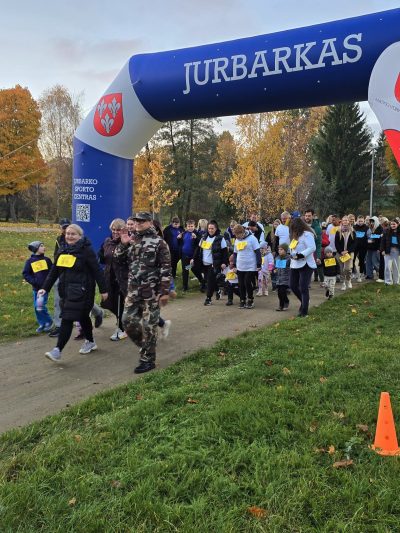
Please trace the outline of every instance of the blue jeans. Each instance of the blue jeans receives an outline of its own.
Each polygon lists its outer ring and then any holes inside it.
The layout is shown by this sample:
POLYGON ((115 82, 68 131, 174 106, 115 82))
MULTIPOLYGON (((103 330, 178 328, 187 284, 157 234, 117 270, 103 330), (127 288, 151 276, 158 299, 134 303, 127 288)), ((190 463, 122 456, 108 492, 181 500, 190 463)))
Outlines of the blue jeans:
POLYGON ((369 278, 373 279, 374 270, 375 270, 379 273, 380 257, 379 251, 375 250, 367 250, 366 261, 366 276, 369 278))
POLYGON ((44 300, 43 305, 40 311, 37 308, 36 302, 37 298, 37 291, 33 289, 33 296, 34 308, 37 321, 40 327, 49 326, 53 323, 51 316, 49 314, 47 309, 48 293, 46 292, 43 297, 44 300))

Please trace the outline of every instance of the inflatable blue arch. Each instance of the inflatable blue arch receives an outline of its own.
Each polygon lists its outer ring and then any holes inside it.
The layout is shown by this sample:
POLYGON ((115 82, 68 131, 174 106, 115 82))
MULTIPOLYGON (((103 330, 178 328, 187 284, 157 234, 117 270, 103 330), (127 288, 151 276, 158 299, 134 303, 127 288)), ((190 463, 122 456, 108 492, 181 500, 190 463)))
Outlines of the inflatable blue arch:
POLYGON ((107 235, 109 222, 116 217, 126 218, 131 214, 133 158, 165 121, 243 114, 368 100, 382 127, 400 165, 400 8, 388 11, 264 35, 172 51, 132 56, 76 131, 74 143, 73 190, 73 220, 82 226, 97 247, 107 235))

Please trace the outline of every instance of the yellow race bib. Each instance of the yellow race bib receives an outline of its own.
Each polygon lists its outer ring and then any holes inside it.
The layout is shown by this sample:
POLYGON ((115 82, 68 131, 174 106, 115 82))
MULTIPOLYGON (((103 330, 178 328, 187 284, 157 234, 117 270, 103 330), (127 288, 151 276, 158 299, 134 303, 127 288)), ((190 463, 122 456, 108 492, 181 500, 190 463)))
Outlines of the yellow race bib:
POLYGON ((226 279, 229 280, 233 280, 237 278, 237 274, 234 272, 228 272, 226 275, 226 279))
POLYGON ((48 266, 46 261, 44 260, 41 260, 37 261, 33 262, 35 263, 31 263, 31 266, 34 273, 36 273, 44 270, 48 270, 48 266))
POLYGON ((333 235, 335 235, 338 230, 339 230, 339 226, 333 226, 330 230, 330 234, 333 235))
POLYGON ((58 257, 56 265, 57 266, 68 268, 72 268, 74 265, 76 261, 76 257, 72 255, 68 254, 62 254, 58 257))
POLYGON ((335 258, 332 257, 332 258, 325 259, 324 262, 324 263, 326 267, 333 266, 337 263, 336 262, 335 258))
POLYGON ((298 240, 294 239, 293 238, 289 245, 289 247, 292 251, 295 247, 296 249, 297 243, 298 245, 298 240))
POLYGON ((202 249, 207 250, 211 249, 212 244, 211 242, 203 241, 202 240, 201 247, 202 249))
POLYGON ((344 254, 346 255, 340 256, 340 261, 344 263, 351 259, 351 257, 348 253, 344 254))
POLYGON ((246 241, 242 241, 240 242, 236 242, 236 247, 238 251, 240 251, 244 250, 247 246, 247 242, 246 241))

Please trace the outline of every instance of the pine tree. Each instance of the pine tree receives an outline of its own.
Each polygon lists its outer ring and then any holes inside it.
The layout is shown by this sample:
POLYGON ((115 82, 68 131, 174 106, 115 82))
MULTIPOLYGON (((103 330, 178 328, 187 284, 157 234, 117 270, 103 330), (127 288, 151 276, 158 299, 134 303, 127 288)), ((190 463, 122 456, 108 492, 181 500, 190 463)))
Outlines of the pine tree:
POLYGON ((357 211, 362 202, 368 199, 371 162, 371 133, 366 124, 366 120, 360 110, 358 103, 342 104, 329 107, 323 120, 318 134, 313 145, 313 152, 318 166, 329 187, 334 193, 334 204, 331 208, 342 214, 357 211))

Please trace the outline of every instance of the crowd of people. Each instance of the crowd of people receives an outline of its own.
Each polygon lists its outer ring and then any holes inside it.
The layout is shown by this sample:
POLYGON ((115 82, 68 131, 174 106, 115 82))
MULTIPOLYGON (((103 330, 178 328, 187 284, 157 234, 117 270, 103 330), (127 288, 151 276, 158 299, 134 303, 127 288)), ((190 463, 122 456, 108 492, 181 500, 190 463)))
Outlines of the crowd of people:
POLYGON ((158 327, 166 338, 171 322, 160 317, 160 310, 175 294, 175 279, 181 262, 183 292, 189 291, 190 280, 198 280, 200 292, 205 293, 204 305, 209 306, 226 295, 226 306, 232 306, 237 295, 239 309, 254 309, 254 296, 261 297, 276 293, 278 303, 276 311, 285 311, 290 307, 289 296, 291 292, 300 302, 298 317, 308 317, 309 291, 312 279, 321 284, 328 299, 334 298, 336 284, 340 282, 342 291, 351 289, 353 281, 374 280, 390 285, 399 283, 399 253, 400 233, 399 220, 373 216, 331 215, 321 223, 312 208, 303 213, 283 211, 279 219, 274 220, 267 231, 255 212, 242 225, 233 219, 227 229, 221 231, 216 220, 187 220, 183 227, 179 218, 174 216, 165 230, 147 211, 138 213, 126 220, 115 218, 110 225, 110 234, 96 253, 81 227, 64 218, 60 222, 60 234, 56 241, 53 261, 45 255, 44 242, 34 241, 27 245, 32 254, 23 267, 23 278, 32 285, 34 307, 39 333, 44 332, 57 339, 57 345, 45 355, 53 361, 59 361, 63 350, 72 335, 74 322, 79 329, 75 338, 84 340, 79 353, 87 354, 97 349, 93 334, 92 314, 97 328, 102 324, 103 309, 107 309, 116 317, 116 328, 110 339, 115 342, 129 337, 139 348, 139 363, 135 368, 135 373, 144 373, 155 368, 158 327), (54 317, 50 316, 47 307, 48 293, 54 288, 54 317), (96 283, 101 296, 101 307, 94 303, 96 283))

